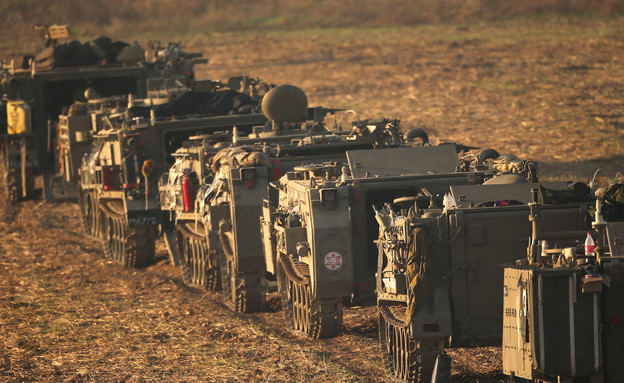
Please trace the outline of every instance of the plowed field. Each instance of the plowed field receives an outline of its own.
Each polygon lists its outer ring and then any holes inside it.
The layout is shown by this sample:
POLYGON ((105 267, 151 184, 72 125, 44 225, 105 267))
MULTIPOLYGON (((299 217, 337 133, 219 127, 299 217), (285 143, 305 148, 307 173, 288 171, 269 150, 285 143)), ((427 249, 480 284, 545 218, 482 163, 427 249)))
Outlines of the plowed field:
MULTIPOLYGON (((538 160, 542 177, 560 180, 588 180, 599 167, 605 183, 624 168, 624 117, 622 110, 624 59, 624 41, 621 27, 616 22, 551 20, 548 24, 528 23, 485 24, 467 27, 425 27, 374 29, 355 28, 254 35, 247 33, 189 37, 188 51, 202 51, 210 61, 197 76, 224 79, 230 75, 246 74, 279 84, 290 83, 303 88, 311 105, 354 109, 363 118, 398 117, 405 127, 424 127, 434 142, 453 141, 538 160)), ((269 312, 252 315, 234 315, 221 303, 219 295, 184 287, 178 269, 168 264, 164 247, 159 246, 157 263, 141 270, 126 269, 103 259, 99 244, 84 238, 76 204, 50 204, 32 200, 13 207, 0 201, 0 382, 55 382, 112 381, 138 382, 337 381, 387 381, 378 352, 375 308, 349 308, 345 315, 345 333, 334 339, 317 341, 294 335, 283 329, 278 297, 271 295, 269 312)), ((453 382, 498 382, 503 380, 499 348, 453 349, 453 382)))

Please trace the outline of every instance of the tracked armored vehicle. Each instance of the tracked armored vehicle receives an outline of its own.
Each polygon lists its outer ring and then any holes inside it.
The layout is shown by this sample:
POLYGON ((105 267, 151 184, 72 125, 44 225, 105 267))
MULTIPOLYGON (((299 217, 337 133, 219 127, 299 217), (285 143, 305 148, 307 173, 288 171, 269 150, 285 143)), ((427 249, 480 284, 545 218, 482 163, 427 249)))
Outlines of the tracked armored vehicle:
POLYGON ((262 103, 264 113, 272 121, 264 127, 259 127, 247 136, 214 135, 201 137, 176 152, 176 162, 160 185, 163 210, 169 210, 175 218, 177 248, 184 279, 187 284, 218 290, 220 277, 225 298, 235 311, 252 312, 264 307, 266 285, 264 256, 259 224, 263 202, 268 192, 268 183, 278 179, 282 174, 306 163, 317 162, 345 161, 345 150, 384 147, 399 144, 398 120, 367 120, 354 122, 349 132, 342 132, 335 126, 330 129, 323 121, 327 114, 337 111, 323 108, 307 108, 307 101, 302 91, 290 86, 279 86, 268 93, 262 103), (226 144, 231 147, 217 153, 226 144))
MULTIPOLYGON (((89 134, 93 139, 90 152, 83 157, 79 172, 80 184, 79 193, 84 222, 88 233, 101 239, 107 256, 122 265, 137 267, 148 264, 154 257, 154 244, 163 218, 159 203, 158 180, 162 172, 168 169, 173 161, 171 155, 190 136, 231 129, 235 125, 242 131, 250 131, 253 126, 265 124, 266 119, 262 114, 250 112, 253 108, 228 108, 228 112, 241 112, 245 114, 210 115, 206 116, 195 115, 169 117, 168 113, 173 105, 187 106, 194 92, 189 92, 168 104, 155 105, 150 102, 143 101, 138 106, 132 102, 124 109, 111 113, 93 112, 87 118, 95 121, 89 134), (157 117, 162 111, 166 117, 157 117)), ((206 94, 202 93, 200 99, 206 101, 206 94)), ((226 90, 215 93, 232 94, 226 90)))
POLYGON ((207 61, 199 58, 201 54, 183 52, 178 43, 165 46, 153 41, 146 50, 135 44, 113 42, 103 37, 84 44, 74 41, 62 44, 57 41, 69 38, 68 26, 53 26, 43 28, 46 34, 46 46, 35 56, 24 56, 24 62, 20 64, 3 61, 0 70, 0 91, 3 95, 0 105, 0 166, 4 174, 4 187, 13 200, 34 196, 35 180, 41 174, 45 200, 76 198, 75 184, 67 185, 61 174, 63 170, 58 167, 61 159, 59 145, 73 137, 59 137, 55 128, 59 115, 63 114, 76 101, 87 101, 84 94, 87 89, 99 98, 132 94, 136 98, 156 97, 173 89, 193 87, 194 64, 207 61))
POLYGON ((503 372, 510 377, 510 382, 572 382, 615 383, 624 382, 624 324, 622 320, 624 312, 624 250, 621 245, 624 238, 624 200, 621 195, 624 185, 616 184, 610 186, 591 211, 593 215, 591 226, 587 223, 585 230, 563 231, 544 220, 546 206, 535 199, 530 205, 531 236, 527 256, 504 269, 503 346, 503 372))
POLYGON ((425 199, 434 205, 448 189, 449 185, 481 184, 496 173, 481 164, 458 158, 458 145, 445 145, 372 150, 347 151, 347 163, 296 168, 275 184, 263 209, 262 227, 265 247, 265 260, 268 271, 277 275, 287 322, 294 329, 314 337, 327 337, 336 335, 341 330, 343 303, 368 304, 373 303, 378 250, 371 239, 377 236, 378 228, 372 205, 381 205, 392 198, 406 196, 425 199), (419 195, 425 188, 427 194, 419 195))
POLYGON ((424 190, 399 211, 388 206, 378 212, 379 223, 377 289, 379 316, 379 335, 383 358, 389 370, 396 376, 407 381, 430 382, 436 356, 448 346, 453 347, 500 344, 503 331, 500 325, 502 320, 503 292, 499 287, 504 282, 501 264, 514 262, 525 255, 528 247, 535 243, 530 239, 532 229, 526 218, 533 213, 530 207, 532 189, 541 187, 545 196, 556 193, 566 196, 558 201, 550 198, 543 206, 541 219, 545 225, 566 231, 583 229, 584 215, 592 201, 589 189, 567 190, 559 192, 550 191, 537 183, 516 182, 522 179, 516 175, 501 175, 481 185, 451 185, 443 204, 428 203, 428 193, 424 190))
POLYGON ((15 202, 21 199, 34 196, 35 177, 39 170, 36 146, 31 134, 32 126, 30 107, 22 101, 12 101, 4 97, 0 102, 0 182, 3 194, 7 197, 10 202, 15 202))

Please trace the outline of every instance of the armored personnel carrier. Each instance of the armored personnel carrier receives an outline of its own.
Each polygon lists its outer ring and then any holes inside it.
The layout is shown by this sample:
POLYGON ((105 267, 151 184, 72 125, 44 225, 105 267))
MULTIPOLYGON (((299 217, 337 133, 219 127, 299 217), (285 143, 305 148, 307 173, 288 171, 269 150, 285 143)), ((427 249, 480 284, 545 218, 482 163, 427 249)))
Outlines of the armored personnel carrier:
POLYGON ((36 146, 30 133, 32 125, 30 107, 22 101, 11 101, 6 96, 0 102, 0 185, 2 185, 2 193, 12 202, 16 202, 21 199, 33 196, 35 187, 35 177, 39 170, 36 146))
MULTIPOLYGON (((375 275, 377 268, 378 249, 370 238, 377 238, 378 228, 373 207, 400 196, 421 199, 435 207, 450 185, 481 184, 496 172, 469 158, 477 157, 469 155, 460 160, 457 154, 468 148, 453 144, 436 145, 369 150, 348 151, 346 164, 324 164, 296 168, 275 183, 263 208, 262 228, 265 247, 265 261, 269 272, 277 275, 286 321, 294 329, 314 337, 328 337, 336 335, 341 330, 343 303, 362 304, 374 302, 375 275)), ((518 160, 520 168, 528 164, 518 160)))
POLYGON ((252 312, 261 309, 265 302, 265 268, 262 241, 259 224, 263 201, 267 197, 268 183, 277 180, 285 172, 306 163, 326 161, 345 161, 345 150, 382 147, 399 144, 398 121, 381 119, 357 121, 344 132, 336 127, 330 128, 324 122, 325 116, 339 111, 320 107, 307 109, 307 99, 300 89, 290 86, 278 86, 267 93, 262 103, 263 112, 271 120, 265 127, 258 127, 249 135, 216 134, 197 138, 175 153, 176 162, 160 185, 162 207, 175 217, 176 239, 182 274, 186 284, 212 289, 220 289, 220 277, 225 299, 235 311, 252 312), (230 147, 222 150, 224 144, 230 147))
POLYGON ((548 203, 543 205, 540 218, 545 225, 566 231, 582 230, 584 223, 584 215, 593 200, 589 188, 580 187, 575 190, 551 191, 537 183, 530 183, 515 174, 505 174, 487 181, 482 185, 452 185, 442 204, 431 203, 428 192, 423 189, 413 198, 395 200, 395 205, 405 204, 398 210, 388 205, 377 213, 379 228, 377 278, 377 291, 379 315, 379 336, 383 358, 391 372, 396 376, 407 381, 430 382, 436 356, 448 346, 453 347, 500 344, 503 300, 502 284, 503 274, 500 264, 511 263, 523 256, 534 243, 527 217, 534 217, 530 206, 532 189, 540 188, 548 203), (547 196, 557 194, 564 196, 558 200, 547 196))
MULTIPOLYGON (((169 103, 155 104, 151 101, 130 101, 127 107, 111 112, 94 111, 85 116, 83 122, 94 121, 88 134, 92 137, 91 149, 82 159, 78 174, 80 181, 79 193, 84 222, 87 232, 102 239, 106 255, 120 264, 135 267, 143 266, 153 260, 154 244, 163 218, 158 200, 158 180, 162 172, 168 169, 173 161, 171 154, 191 136, 230 129, 236 125, 242 132, 250 131, 253 126, 265 124, 266 119, 262 114, 250 112, 249 108, 228 108, 227 115, 192 115, 170 117, 169 111, 177 105, 188 107, 194 92, 188 92, 169 103), (240 112, 244 114, 228 114, 240 112)), ((206 110, 205 102, 214 99, 200 93, 201 110, 206 110)), ((232 94, 227 89, 214 94, 232 94)))
POLYGON ((622 196, 623 184, 613 184, 596 201, 596 209, 590 209, 594 219, 583 230, 565 231, 545 220, 545 205, 535 199, 530 205, 531 236, 527 256, 504 269, 503 346, 503 372, 510 377, 510 382, 572 382, 613 383, 624 382, 624 324, 622 320, 624 313, 624 250, 621 243, 624 238, 624 200, 622 196))
POLYGON ((197 53, 186 53, 177 42, 162 47, 159 42, 152 42, 146 50, 137 45, 118 42, 102 37, 84 44, 74 41, 58 43, 70 37, 69 26, 54 25, 49 27, 41 27, 46 34, 46 46, 36 55, 26 55, 22 64, 3 61, 0 68, 0 91, 3 96, 0 104, 0 167, 4 174, 4 187, 13 200, 34 195, 35 179, 41 174, 45 200, 75 198, 75 185, 66 185, 58 174, 59 140, 55 127, 59 115, 64 113, 76 101, 86 101, 85 92, 88 88, 98 98, 132 94, 136 98, 156 97, 175 89, 192 87, 194 79, 194 65, 206 61, 197 53))

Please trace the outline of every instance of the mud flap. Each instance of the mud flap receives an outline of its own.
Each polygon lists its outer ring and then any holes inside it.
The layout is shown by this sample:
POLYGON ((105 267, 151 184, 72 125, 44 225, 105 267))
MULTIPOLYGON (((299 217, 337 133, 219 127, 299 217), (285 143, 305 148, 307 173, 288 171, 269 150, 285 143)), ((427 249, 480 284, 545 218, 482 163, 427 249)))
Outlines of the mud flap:
POLYGON ((430 290, 427 297, 414 313, 410 324, 412 335, 416 338, 429 338, 442 337, 446 338, 452 336, 451 309, 449 295, 447 288, 442 285, 430 290))

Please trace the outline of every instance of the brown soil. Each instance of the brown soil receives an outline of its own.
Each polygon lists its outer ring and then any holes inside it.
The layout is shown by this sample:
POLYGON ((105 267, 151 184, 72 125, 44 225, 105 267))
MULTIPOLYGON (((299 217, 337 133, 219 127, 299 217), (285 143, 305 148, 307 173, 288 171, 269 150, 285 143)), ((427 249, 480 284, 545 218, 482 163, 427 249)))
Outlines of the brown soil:
MULTIPOLYGON (((14 382, 55 381, 75 382, 100 381, 154 382, 169 381, 183 382, 200 381, 230 382, 245 381, 362 381, 375 382, 388 380, 378 353, 376 307, 346 309, 344 333, 335 339, 313 340, 285 331, 277 293, 269 295, 269 311, 253 315, 236 315, 223 305, 218 294, 187 288, 182 284, 179 270, 169 264, 163 245, 158 249, 158 263, 141 270, 127 269, 104 259, 98 244, 85 238, 80 227, 79 210, 75 203, 49 204, 36 201, 23 202, 16 210, 2 200, 0 207, 3 217, 0 227, 0 273, 0 381, 14 382)), ((470 382, 477 378, 484 382, 496 382, 501 378, 499 349, 495 348, 451 350, 455 362, 453 382, 470 382)))
MULTIPOLYGON (((200 37, 189 50, 200 49, 211 61, 198 77, 223 78, 243 72, 276 83, 294 83, 306 91, 311 104, 356 109, 361 117, 400 117, 406 127, 426 127, 434 142, 455 141, 538 159, 543 176, 559 179, 588 179, 599 166, 608 178, 622 169, 622 112, 624 44, 615 25, 597 22, 578 25, 563 22, 546 25, 487 25, 464 28, 430 27, 371 30, 356 29, 312 32, 275 36, 213 35, 206 44, 200 37)), ((14 382, 153 381, 232 381, 388 381, 378 352, 375 308, 350 308, 345 313, 345 332, 335 339, 316 341, 294 335, 283 329, 278 297, 271 295, 272 311, 253 315, 236 315, 228 311, 217 294, 187 288, 181 282, 179 270, 168 264, 163 246, 158 247, 158 263, 140 270, 125 269, 103 259, 99 244, 85 237, 80 227, 79 210, 75 203, 51 204, 31 200, 13 208, 2 199, 0 207, 0 381, 14 382)), ((502 382, 499 348, 452 349, 453 382, 502 382)))
POLYGON ((542 176, 564 180, 588 180, 597 168, 603 168, 602 176, 615 177, 617 171, 623 171, 622 162, 624 151, 624 119, 621 111, 624 88, 622 82, 624 42, 620 28, 616 24, 599 22, 575 23, 564 20, 549 20, 548 24, 522 23, 460 27, 419 27, 415 28, 324 30, 289 36, 264 34, 251 38, 223 35, 213 35, 207 45, 198 46, 211 61, 201 73, 204 77, 223 78, 234 73, 244 73, 278 83, 293 83, 305 90, 311 104, 352 109, 359 113, 361 118, 399 117, 405 128, 424 127, 435 142, 453 141, 485 148, 491 147, 503 152, 538 160, 542 176))

